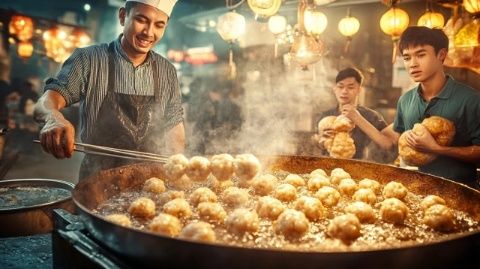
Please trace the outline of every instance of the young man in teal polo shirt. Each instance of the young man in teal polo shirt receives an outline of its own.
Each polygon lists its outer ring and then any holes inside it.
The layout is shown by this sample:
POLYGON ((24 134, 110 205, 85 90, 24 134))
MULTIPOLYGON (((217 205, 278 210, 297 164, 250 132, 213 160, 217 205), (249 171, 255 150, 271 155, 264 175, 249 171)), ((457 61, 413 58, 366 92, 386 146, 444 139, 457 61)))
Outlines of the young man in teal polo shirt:
POLYGON ((418 85, 401 96, 397 105, 397 113, 393 125, 386 128, 381 132, 397 142, 401 133, 407 132, 406 138, 409 145, 419 151, 434 153, 438 156, 434 161, 426 165, 419 167, 419 171, 451 179, 472 186, 479 187, 476 183, 476 167, 480 162, 480 92, 466 85, 460 83, 444 73, 443 64, 448 52, 448 38, 441 29, 432 29, 425 27, 414 26, 407 28, 401 37, 399 47, 407 70, 410 76, 418 85), (420 122, 425 118, 434 115, 448 119, 455 124, 456 134, 450 146, 439 146, 431 135, 417 136, 411 130, 414 124, 420 122))

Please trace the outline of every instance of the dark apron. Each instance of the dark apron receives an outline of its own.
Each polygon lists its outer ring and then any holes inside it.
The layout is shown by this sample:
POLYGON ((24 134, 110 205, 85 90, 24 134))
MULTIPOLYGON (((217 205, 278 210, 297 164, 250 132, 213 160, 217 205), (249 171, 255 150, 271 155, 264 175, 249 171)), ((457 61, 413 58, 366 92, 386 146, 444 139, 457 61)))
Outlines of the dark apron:
MULTIPOLYGON (((123 149, 157 153, 161 153, 165 149, 163 111, 160 104, 160 90, 158 78, 159 73, 157 65, 153 66, 154 96, 144 96, 115 93, 114 46, 112 41, 108 48, 108 59, 109 63, 107 93, 99 110, 95 126, 90 126, 93 130, 85 143, 123 149)), ((128 160, 119 158, 86 154, 81 165, 79 175, 79 180, 83 179, 89 175, 99 171, 133 163, 137 161, 128 160)))

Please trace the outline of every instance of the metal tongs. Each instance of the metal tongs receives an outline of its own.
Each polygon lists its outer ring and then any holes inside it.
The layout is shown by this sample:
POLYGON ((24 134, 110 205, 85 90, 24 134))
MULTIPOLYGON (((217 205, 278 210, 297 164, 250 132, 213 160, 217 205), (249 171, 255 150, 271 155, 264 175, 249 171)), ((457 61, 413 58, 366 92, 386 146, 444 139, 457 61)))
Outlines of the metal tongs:
MULTIPOLYGON (((144 161, 148 161, 164 163, 167 161, 168 157, 166 156, 152 153, 137 151, 114 148, 105 146, 101 146, 84 143, 75 142, 74 145, 75 146, 74 151, 90 154, 104 156, 120 158, 133 160, 144 161)), ((38 140, 33 140, 34 143, 42 143, 38 140)))

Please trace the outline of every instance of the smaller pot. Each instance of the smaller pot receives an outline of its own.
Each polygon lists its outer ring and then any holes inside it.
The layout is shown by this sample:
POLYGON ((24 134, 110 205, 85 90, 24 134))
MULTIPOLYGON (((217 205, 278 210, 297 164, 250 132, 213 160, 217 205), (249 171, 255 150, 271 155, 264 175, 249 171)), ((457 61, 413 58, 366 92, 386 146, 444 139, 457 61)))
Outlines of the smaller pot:
POLYGON ((73 213, 74 211, 74 205, 71 199, 71 192, 75 185, 72 183, 59 180, 47 179, 16 179, 12 180, 6 180, 0 181, 0 237, 22 236, 52 232, 53 228, 52 209, 61 208, 73 213))

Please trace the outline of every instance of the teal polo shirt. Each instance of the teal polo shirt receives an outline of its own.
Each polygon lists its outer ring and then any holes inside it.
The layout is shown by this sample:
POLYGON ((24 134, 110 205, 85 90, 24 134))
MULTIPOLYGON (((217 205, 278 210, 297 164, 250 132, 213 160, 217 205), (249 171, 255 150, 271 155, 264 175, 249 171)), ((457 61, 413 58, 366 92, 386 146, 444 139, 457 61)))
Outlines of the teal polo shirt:
MULTIPOLYGON (((445 118, 453 122, 456 129, 456 133, 451 146, 456 147, 463 147, 475 145, 480 145, 480 92, 468 86, 456 81, 451 77, 447 75, 447 81, 441 92, 429 102, 425 101, 421 94, 422 89, 420 85, 410 90, 400 97, 397 106, 397 113, 394 122, 394 130, 399 133, 412 129, 414 124, 422 122, 425 118, 433 115, 445 118)), ((420 171, 450 179, 463 183, 473 183, 476 179, 476 165, 473 163, 464 162, 455 158, 439 155, 434 161, 426 165, 419 167, 420 171)))

